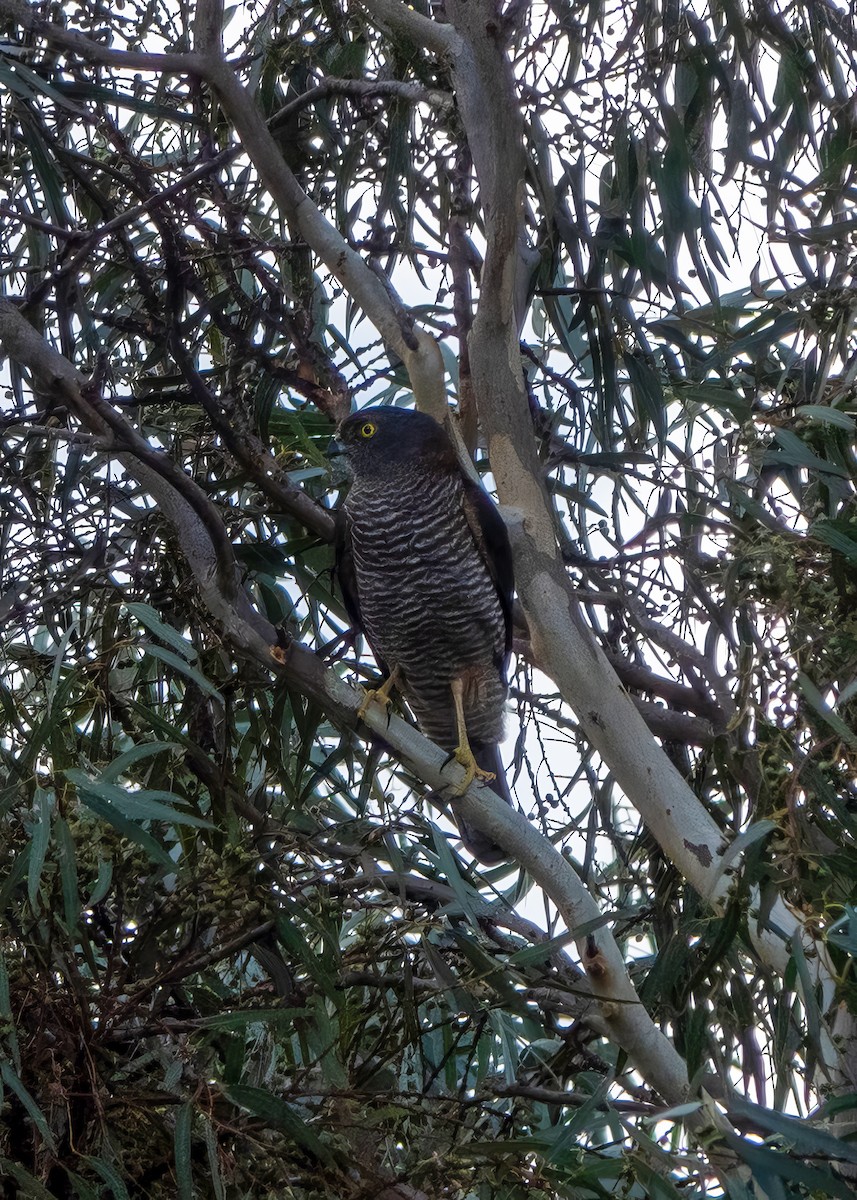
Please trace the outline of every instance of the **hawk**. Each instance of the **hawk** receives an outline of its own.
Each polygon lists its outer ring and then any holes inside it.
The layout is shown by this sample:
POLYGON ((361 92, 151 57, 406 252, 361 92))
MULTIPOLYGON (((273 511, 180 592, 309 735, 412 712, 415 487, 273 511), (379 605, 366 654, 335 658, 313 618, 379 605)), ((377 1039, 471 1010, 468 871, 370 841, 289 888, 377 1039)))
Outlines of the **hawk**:
MULTIPOLYGON (((475 777, 483 779, 508 803, 512 803, 499 752, 507 693, 506 673, 511 649, 513 581, 512 557, 505 525, 489 495, 463 472, 448 434, 433 418, 417 411, 378 406, 354 413, 342 423, 328 453, 345 455, 352 483, 337 520, 336 569, 346 608, 355 627, 364 633, 386 681, 373 696, 386 703, 394 683, 405 697, 422 731, 461 762, 467 772, 461 794, 475 777)), ((489 838, 459 822, 464 843, 482 863, 496 863, 507 857, 489 838)))

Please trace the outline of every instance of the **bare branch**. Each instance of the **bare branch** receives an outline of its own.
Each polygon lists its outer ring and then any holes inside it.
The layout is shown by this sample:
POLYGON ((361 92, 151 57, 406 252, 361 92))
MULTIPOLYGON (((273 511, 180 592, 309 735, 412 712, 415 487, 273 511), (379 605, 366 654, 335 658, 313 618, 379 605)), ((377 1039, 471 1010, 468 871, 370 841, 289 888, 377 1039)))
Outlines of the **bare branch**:
MULTIPOLYGON (((446 10, 463 40, 452 61, 457 97, 473 155, 485 219, 486 249, 478 309, 470 340, 471 369, 493 472, 502 503, 519 513, 511 525, 518 594, 524 607, 537 660, 551 663, 551 676, 574 709, 587 738, 597 750, 665 853, 702 897, 720 912, 726 903, 735 867, 715 822, 658 745, 582 619, 555 540, 553 516, 541 479, 520 357, 515 316, 515 282, 521 233, 520 204, 524 165, 515 85, 493 4, 486 0, 448 0, 446 10)), ((804 941, 817 978, 824 985, 827 1004, 832 999, 834 974, 824 947, 806 930, 801 919, 780 901, 767 924, 750 921, 755 943, 766 962, 784 971, 789 958, 789 939, 796 935, 804 941)), ((836 1060, 831 1042, 827 1042, 828 1063, 836 1060)))
POLYGON ((198 74, 199 63, 195 55, 188 53, 174 53, 162 54, 119 50, 100 44, 81 34, 67 30, 40 17, 32 7, 23 0, 0 0, 0 14, 19 25, 24 31, 42 37, 52 46, 72 52, 86 61, 120 69, 151 71, 155 73, 180 74, 198 74))
POLYGON ((206 60, 203 75, 213 88, 241 138, 244 148, 288 221, 300 234, 368 316, 386 342, 403 360, 409 373, 415 397, 426 396, 429 409, 444 392, 442 359, 433 338, 414 329, 414 321, 388 281, 373 272, 358 253, 351 248, 336 228, 311 201, 287 165, 276 142, 248 92, 239 82, 232 69, 222 58, 210 56, 206 60))
MULTIPOLYGON (((571 933, 584 926, 589 932, 575 937, 594 998, 601 1002, 599 1018, 608 1034, 624 1048, 646 1078, 668 1102, 676 1103, 688 1098, 688 1081, 682 1059, 650 1018, 636 994, 620 950, 592 898, 571 866, 523 815, 511 809, 482 783, 473 785, 454 802, 466 820, 506 849, 554 901, 571 933)), ((208 609, 238 647, 270 671, 279 669, 302 693, 317 701, 337 725, 356 728, 362 697, 307 648, 293 641, 283 645, 275 628, 256 611, 241 588, 227 595, 218 579, 216 541, 188 499, 168 477, 124 448, 119 459, 153 494, 174 526, 208 609)), ((7 352, 48 386, 59 387, 83 417, 100 430, 104 419, 100 412, 93 415, 81 393, 82 380, 73 365, 44 341, 8 301, 0 303, 0 341, 7 352)), ((364 724, 384 741, 399 760, 430 788, 439 792, 462 781, 463 770, 449 755, 400 718, 373 703, 365 714, 364 724)), ((122 439, 136 447, 143 440, 129 427, 122 439)), ((114 414, 110 429, 124 420, 114 414)))
POLYGON ((297 96, 271 117, 268 124, 272 130, 276 130, 296 113, 301 111, 317 100, 332 95, 365 98, 382 98, 388 96, 406 100, 412 103, 424 103, 443 111, 451 111, 454 107, 454 99, 449 93, 435 89, 430 89, 408 81, 344 79, 325 75, 318 84, 297 96))
POLYGON ((455 31, 452 27, 426 17, 398 0, 359 0, 359 4, 373 19, 380 26, 394 33, 408 38, 432 52, 442 56, 458 53, 460 45, 455 31))
MULTIPOLYGON (((18 22, 27 32, 33 32, 91 62, 134 69, 193 74, 205 79, 215 90, 242 140, 243 146, 284 215, 372 321, 388 345, 403 360, 410 375, 415 396, 426 396, 426 410, 430 412, 444 390, 442 360, 431 337, 414 329, 414 321, 388 281, 375 274, 308 197, 284 161, 280 150, 250 96, 220 52, 221 0, 198 6, 195 27, 200 39, 197 53, 160 55, 112 50, 76 33, 70 33, 42 20, 24 0, 0 0, 0 12, 18 22)), ((453 38, 453 32, 402 7, 402 11, 435 30, 444 46, 453 38)), ((195 176, 173 186, 180 190, 195 176)), ((117 223, 124 224, 129 218, 124 213, 117 223)))

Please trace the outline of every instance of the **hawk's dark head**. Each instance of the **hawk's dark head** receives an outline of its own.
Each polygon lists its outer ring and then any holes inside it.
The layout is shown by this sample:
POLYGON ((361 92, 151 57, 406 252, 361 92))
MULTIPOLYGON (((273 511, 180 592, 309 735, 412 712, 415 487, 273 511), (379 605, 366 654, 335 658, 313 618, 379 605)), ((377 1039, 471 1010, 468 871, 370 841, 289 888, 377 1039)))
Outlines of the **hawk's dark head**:
POLYGON ((342 422, 328 450, 328 455, 344 454, 353 475, 360 476, 388 474, 397 470, 419 468, 434 470, 457 469, 456 453, 446 432, 432 417, 414 410, 390 407, 371 407, 352 414, 342 422))

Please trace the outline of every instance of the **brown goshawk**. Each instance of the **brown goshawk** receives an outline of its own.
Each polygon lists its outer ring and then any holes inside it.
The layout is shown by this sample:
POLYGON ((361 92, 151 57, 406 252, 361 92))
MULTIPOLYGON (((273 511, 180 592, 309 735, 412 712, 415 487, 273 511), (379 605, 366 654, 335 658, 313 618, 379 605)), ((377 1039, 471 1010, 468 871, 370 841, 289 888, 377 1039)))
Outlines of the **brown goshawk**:
MULTIPOLYGON (((464 765, 467 773, 463 790, 475 776, 484 779, 507 803, 512 803, 499 752, 507 693, 506 674, 511 646, 513 581, 511 552, 505 525, 489 495, 463 472, 448 434, 433 418, 420 412, 395 408, 366 408, 344 420, 328 453, 345 454, 352 482, 337 522, 337 574, 350 619, 365 635, 387 682, 374 696, 385 702, 394 682, 408 702, 422 731, 464 765)), ((459 821, 464 843, 481 862, 496 863, 507 857, 490 839, 459 821)))

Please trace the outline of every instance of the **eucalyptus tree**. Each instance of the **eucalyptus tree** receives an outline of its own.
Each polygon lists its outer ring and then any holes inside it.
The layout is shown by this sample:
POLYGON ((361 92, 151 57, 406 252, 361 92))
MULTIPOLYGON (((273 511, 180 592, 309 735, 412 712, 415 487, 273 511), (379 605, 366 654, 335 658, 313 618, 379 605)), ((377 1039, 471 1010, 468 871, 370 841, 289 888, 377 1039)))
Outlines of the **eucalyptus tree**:
POLYGON ((857 520, 854 453, 857 32, 844 3, 774 0, 500 3, 484 0, 244 3, 43 6, 0 0, 4 121, 0 338, 7 361, 2 418, 2 755, 0 1157, 6 1195, 350 1198, 853 1195, 854 980, 857 520), (519 812, 478 783, 456 798, 459 770, 401 714, 358 708, 374 668, 349 626, 332 574, 333 511, 346 487, 323 453, 341 417, 364 402, 416 405, 447 423, 462 453, 496 490, 513 539, 518 601, 508 760, 519 812), (482 870, 457 842, 451 806, 508 852, 508 863, 482 870))

